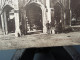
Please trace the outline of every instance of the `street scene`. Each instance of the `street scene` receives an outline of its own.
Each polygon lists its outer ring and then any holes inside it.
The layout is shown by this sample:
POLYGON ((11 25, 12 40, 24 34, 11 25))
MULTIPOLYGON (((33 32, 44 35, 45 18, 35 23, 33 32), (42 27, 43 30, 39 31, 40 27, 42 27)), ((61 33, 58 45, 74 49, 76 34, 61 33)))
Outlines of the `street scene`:
POLYGON ((80 1, 78 0, 77 1, 73 0, 14 0, 16 1, 12 0, 0 0, 0 41, 1 39, 0 45, 0 49, 2 45, 3 46, 5 47, 2 47, 2 49, 7 49, 7 48, 11 49, 18 48, 22 46, 22 48, 35 47, 40 47, 55 46, 72 45, 79 45, 80 43, 80 6, 79 8, 80 4, 80 1), (20 43, 23 42, 24 44, 20 43))

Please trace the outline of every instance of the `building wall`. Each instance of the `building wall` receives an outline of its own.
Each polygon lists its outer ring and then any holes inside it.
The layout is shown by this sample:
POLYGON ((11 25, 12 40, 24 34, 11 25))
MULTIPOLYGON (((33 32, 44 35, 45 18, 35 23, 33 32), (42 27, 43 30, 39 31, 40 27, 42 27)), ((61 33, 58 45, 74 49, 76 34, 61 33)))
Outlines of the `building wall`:
POLYGON ((64 27, 68 25, 70 25, 70 0, 14 0, 16 1, 12 0, 0 0, 1 4, 0 2, 1 8, 1 14, 0 12, 1 16, 2 25, 2 29, 4 33, 4 34, 8 34, 8 26, 7 22, 8 18, 6 16, 6 12, 10 13, 11 10, 15 11, 12 13, 14 13, 15 23, 15 36, 18 36, 18 34, 21 34, 20 30, 23 29, 24 33, 23 31, 23 34, 26 34, 27 33, 26 18, 26 13, 28 13, 26 9, 27 9, 30 4, 32 4, 32 3, 41 8, 42 12, 43 27, 43 33, 46 33, 47 31, 46 25, 47 21, 55 23, 55 18, 54 20, 55 16, 55 8, 56 10, 55 5, 56 7, 57 3, 60 8, 61 16, 60 14, 60 19, 62 22, 62 26, 64 27), (22 24, 22 27, 21 29, 20 27, 21 25, 20 24, 22 24))
POLYGON ((9 15, 10 17, 10 12, 13 10, 12 14, 13 13, 14 14, 15 26, 15 36, 19 36, 17 35, 20 34, 19 23, 19 13, 18 0, 13 1, 15 0, 0 0, 1 4, 0 3, 1 7, 1 11, 0 15, 1 15, 2 26, 2 30, 4 34, 8 34, 9 32, 8 28, 9 30, 10 28, 8 26, 8 21, 10 20, 9 15))
MULTIPOLYGON (((23 16, 21 12, 22 11, 24 15, 24 18, 23 18, 25 21, 26 13, 27 13, 27 11, 25 11, 28 5, 34 3, 35 5, 41 8, 42 11, 42 15, 43 17, 42 18, 43 19, 43 25, 44 27, 43 27, 43 32, 46 33, 46 26, 45 27, 47 20, 49 20, 49 22, 51 22, 51 16, 50 16, 51 14, 50 14, 50 3, 49 3, 50 1, 49 0, 46 1, 46 0, 24 0, 22 1, 22 0, 19 0, 19 2, 23 2, 22 5, 19 5, 20 7, 19 7, 20 8, 20 12, 22 17, 23 16), (46 12, 46 10, 49 10, 46 12), (48 16, 46 17, 46 16, 48 16), (48 2, 47 1, 48 1, 48 2), (47 4, 46 3, 47 3, 47 4), (47 9, 46 9, 47 8, 47 9), (26 12, 26 13, 25 12, 26 12)), ((21 4, 21 3, 20 4, 21 4)), ((25 23, 26 24, 26 23, 25 23)), ((25 27, 26 27, 26 26, 25 27)), ((26 28, 25 29, 26 29, 26 28)))
MULTIPOLYGON (((54 7, 56 6, 57 3, 61 7, 61 15, 60 16, 61 16, 61 20, 62 20, 62 25, 64 28, 65 26, 69 26, 70 25, 70 0, 19 0, 19 3, 20 3, 19 8, 20 8, 20 13, 22 14, 20 15, 22 17, 22 20, 21 21, 23 21, 24 20, 25 21, 26 13, 27 13, 27 11, 25 11, 28 5, 32 3, 35 3, 37 5, 37 4, 40 5, 41 10, 42 9, 42 11, 44 10, 44 12, 42 12, 43 14, 42 14, 43 15, 43 26, 44 28, 43 28, 43 32, 46 33, 47 30, 46 30, 46 26, 45 26, 47 22, 49 20, 49 22, 52 22, 53 21, 53 23, 55 23, 54 14, 55 13, 55 8, 54 7), (44 8, 41 8, 42 5, 44 8), (25 12, 24 11, 25 11, 25 12), (24 17, 24 18, 23 18, 24 17)), ((24 25, 25 26, 25 24, 24 25)), ((25 27, 24 28, 25 28, 25 27)))

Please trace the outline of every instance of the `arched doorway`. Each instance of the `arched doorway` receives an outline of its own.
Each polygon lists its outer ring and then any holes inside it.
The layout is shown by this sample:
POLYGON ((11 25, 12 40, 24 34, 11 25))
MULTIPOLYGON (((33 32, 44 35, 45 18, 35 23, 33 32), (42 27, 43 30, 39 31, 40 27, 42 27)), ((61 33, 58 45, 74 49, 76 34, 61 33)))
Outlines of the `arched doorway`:
POLYGON ((29 4, 26 8, 26 12, 27 22, 27 28, 28 32, 32 32, 30 31, 35 32, 43 32, 43 24, 42 15, 42 11, 39 5, 35 3, 33 3, 29 4))
POLYGON ((8 29, 8 33, 15 33, 15 22, 13 10, 9 10, 11 11, 7 11, 6 14, 7 23, 8 29))
POLYGON ((74 1, 76 0, 71 0, 71 25, 74 26, 78 26, 79 25, 80 27, 80 7, 79 9, 80 5, 80 0, 74 1))
POLYGON ((4 7, 3 16, 4 24, 3 22, 4 26, 3 25, 5 34, 14 33, 15 33, 15 25, 14 16, 14 12, 11 12, 15 10, 11 7, 12 6, 7 5, 4 7))
POLYGON ((54 15, 55 25, 56 33, 61 33, 62 31, 62 5, 60 3, 56 3, 56 5, 54 7, 54 15))
POLYGON ((56 3, 55 7, 54 5, 54 17, 56 21, 56 25, 57 24, 60 22, 61 18, 61 7, 59 3, 56 3))

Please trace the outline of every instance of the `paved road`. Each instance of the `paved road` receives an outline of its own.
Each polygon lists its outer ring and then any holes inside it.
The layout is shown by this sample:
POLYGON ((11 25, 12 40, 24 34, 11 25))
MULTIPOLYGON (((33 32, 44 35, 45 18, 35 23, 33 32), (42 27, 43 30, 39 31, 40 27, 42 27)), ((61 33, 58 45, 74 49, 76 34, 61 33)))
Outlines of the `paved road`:
POLYGON ((0 41, 1 39, 0 44, 0 48, 1 50, 6 49, 17 49, 24 48, 37 47, 46 47, 57 46, 70 45, 76 45, 80 44, 80 32, 73 32, 69 33, 65 34, 66 33, 58 34, 53 34, 55 35, 51 34, 40 34, 28 35, 16 38, 15 36, 14 38, 14 34, 11 34, 0 37, 0 41))

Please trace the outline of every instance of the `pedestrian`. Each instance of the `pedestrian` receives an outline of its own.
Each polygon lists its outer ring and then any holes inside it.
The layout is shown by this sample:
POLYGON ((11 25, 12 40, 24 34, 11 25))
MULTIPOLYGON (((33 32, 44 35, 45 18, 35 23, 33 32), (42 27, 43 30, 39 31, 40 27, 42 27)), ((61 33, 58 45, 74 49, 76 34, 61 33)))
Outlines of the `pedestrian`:
POLYGON ((55 32, 56 34, 61 33, 62 33, 62 21, 60 20, 61 21, 56 24, 55 25, 55 32))
POLYGON ((49 20, 46 24, 47 30, 47 34, 50 34, 50 27, 51 29, 50 25, 49 20))
POLYGON ((36 31, 37 27, 34 23, 33 27, 33 31, 36 31))
POLYGON ((60 20, 59 25, 59 33, 62 33, 62 20, 60 20))
POLYGON ((50 34, 52 34, 52 31, 53 27, 51 21, 50 23, 50 34))
POLYGON ((51 34, 55 34, 55 27, 53 22, 50 22, 50 32, 51 34))
POLYGON ((59 31, 58 26, 59 26, 58 23, 55 23, 55 34, 58 34, 58 29, 59 31))

